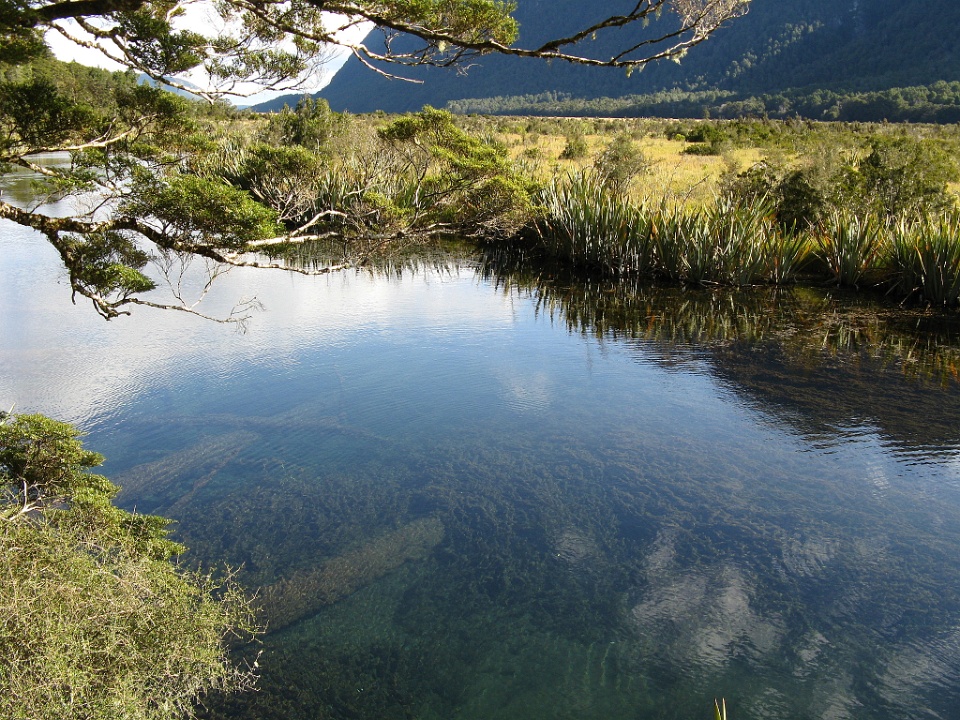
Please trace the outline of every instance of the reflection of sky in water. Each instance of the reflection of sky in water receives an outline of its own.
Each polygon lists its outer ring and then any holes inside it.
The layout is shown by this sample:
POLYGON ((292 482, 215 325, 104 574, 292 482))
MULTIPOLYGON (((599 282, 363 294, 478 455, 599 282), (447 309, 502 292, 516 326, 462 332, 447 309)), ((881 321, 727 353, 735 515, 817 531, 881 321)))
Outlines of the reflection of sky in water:
MULTIPOLYGON (((419 717, 534 718, 707 717, 713 695, 727 695, 737 718, 946 718, 958 704, 960 539, 956 455, 896 452, 878 427, 858 423, 815 437, 711 371, 709 358, 667 367, 655 347, 583 338, 535 310, 533 303, 478 281, 471 270, 409 274, 401 281, 350 274, 311 279, 261 271, 234 272, 222 280, 206 311, 223 312, 240 296, 255 294, 266 304, 246 335, 187 316, 143 310, 106 324, 83 304, 73 308, 54 255, 41 241, 5 224, 0 255, 0 404, 81 422, 126 489, 123 501, 174 516, 196 556, 245 563, 249 581, 326 594, 332 601, 302 600, 301 622, 267 639, 265 690, 251 702, 274 706, 296 684, 295 705, 308 717, 332 706, 334 717, 388 717, 404 707, 419 717), (425 518, 441 521, 444 532, 418 536, 425 518), (390 542, 407 562, 390 560, 390 542)), ((942 402, 956 403, 956 392, 943 391, 942 402)))

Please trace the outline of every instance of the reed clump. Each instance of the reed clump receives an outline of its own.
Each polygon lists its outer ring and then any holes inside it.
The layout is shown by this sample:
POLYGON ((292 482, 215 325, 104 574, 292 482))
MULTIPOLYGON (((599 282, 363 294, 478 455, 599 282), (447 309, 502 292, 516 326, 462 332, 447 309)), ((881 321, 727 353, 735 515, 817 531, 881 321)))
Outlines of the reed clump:
POLYGON ((533 240, 538 249, 553 260, 612 276, 647 276, 698 285, 748 286, 793 284, 800 280, 839 287, 879 289, 897 297, 943 307, 960 307, 960 209, 918 212, 910 219, 892 219, 875 212, 836 209, 804 229, 781 222, 774 203, 762 197, 739 201, 717 195, 708 205, 692 208, 683 205, 636 200, 612 191, 590 172, 579 172, 555 179, 541 191, 537 201, 541 214, 534 226, 533 240))
POLYGON ((764 202, 745 204, 718 198, 713 205, 692 209, 663 202, 635 201, 621 193, 613 192, 592 173, 579 172, 554 180, 541 191, 538 201, 542 214, 535 226, 536 242, 545 253, 558 260, 620 276, 647 274, 689 283, 739 286, 791 282, 806 255, 806 245, 799 236, 778 226, 772 206, 764 202))

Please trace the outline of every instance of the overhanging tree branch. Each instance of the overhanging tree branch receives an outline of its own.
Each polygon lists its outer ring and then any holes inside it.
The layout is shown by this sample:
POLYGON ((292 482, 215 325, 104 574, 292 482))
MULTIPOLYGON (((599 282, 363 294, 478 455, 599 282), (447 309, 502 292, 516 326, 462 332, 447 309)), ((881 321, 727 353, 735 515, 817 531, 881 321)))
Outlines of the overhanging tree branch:
MULTIPOLYGON (((284 38, 312 42, 316 47, 278 54, 298 72, 306 69, 322 46, 342 46, 375 62, 411 65, 453 66, 472 55, 493 53, 564 61, 591 66, 633 68, 661 59, 679 56, 704 40, 720 26, 746 12, 750 0, 640 0, 626 12, 610 14, 566 36, 549 39, 531 47, 515 45, 516 27, 510 18, 511 6, 490 0, 458 8, 455 2, 441 7, 432 3, 412 5, 395 1, 335 0, 305 0, 295 3, 272 0, 221 0, 216 7, 225 24, 240 22, 240 31, 207 41, 196 64, 214 61, 215 74, 232 70, 241 75, 251 73, 251 64, 284 38), (596 57, 572 50, 583 41, 611 30, 639 24, 645 25, 653 19, 667 24, 667 31, 634 42, 607 57, 596 57), (414 51, 395 51, 377 52, 363 44, 344 39, 342 29, 367 21, 386 31, 418 38, 425 44, 414 51), (233 55, 234 64, 223 65, 215 60, 233 55), (247 56, 238 62, 238 48, 245 48, 247 56)), ((100 42, 107 41, 122 52, 124 57, 110 56, 152 76, 170 77, 148 64, 140 51, 132 51, 131 41, 143 46, 143 38, 127 37, 129 29, 121 19, 147 15, 168 20, 179 14, 180 3, 164 10, 147 0, 74 0, 43 5, 23 15, 25 25, 49 25, 68 35, 58 22, 75 19, 100 42)))
MULTIPOLYGON (((41 232, 60 254, 75 296, 88 297, 102 317, 116 317, 135 304, 201 314, 181 296, 173 306, 142 297, 156 285, 141 271, 159 251, 201 257, 229 266, 285 269, 315 276, 365 264, 374 252, 397 243, 451 233, 496 235, 516 232, 530 206, 529 190, 498 151, 456 129, 450 118, 427 110, 404 127, 392 127, 385 187, 368 181, 380 170, 339 168, 339 176, 322 168, 331 159, 316 148, 296 154, 240 152, 228 163, 205 169, 208 140, 192 129, 183 102, 155 89, 139 86, 131 73, 104 111, 105 97, 79 104, 52 81, 0 82, 0 162, 34 171, 45 178, 51 195, 91 193, 98 209, 57 219, 0 201, 0 217, 41 232), (303 243, 333 237, 355 243, 353 250, 324 268, 296 269, 251 254, 266 245, 303 243), (49 169, 31 156, 48 151, 71 151, 74 163, 69 169, 49 169), (265 176, 253 171, 247 161, 263 162, 265 176), (293 177, 278 168, 293 168, 293 177)), ((495 0, 11 0, 24 3, 0 17, 0 48, 51 29, 159 82, 210 98, 242 92, 236 84, 255 81, 262 87, 291 87, 326 58, 330 45, 347 49, 374 71, 392 77, 386 66, 462 66, 468 58, 491 53, 629 70, 660 59, 677 58, 748 8, 749 0, 633 0, 600 4, 596 20, 561 37, 518 46, 512 4, 495 0), (616 49, 590 55, 584 41, 598 35, 644 25, 653 19, 663 23, 659 32, 645 31, 627 38, 616 49), (204 5, 220 16, 221 28, 189 27, 182 16, 186 5, 204 5), (377 51, 343 33, 369 22, 385 32, 385 50, 377 51), (183 78, 202 68, 212 89, 191 88, 183 78), (401 36, 420 40, 417 48, 393 41, 401 36)))
POLYGON ((130 12, 138 10, 146 4, 147 0, 71 0, 67 2, 55 3, 37 8, 33 11, 37 19, 44 22, 50 22, 66 19, 106 15, 118 12, 130 12))

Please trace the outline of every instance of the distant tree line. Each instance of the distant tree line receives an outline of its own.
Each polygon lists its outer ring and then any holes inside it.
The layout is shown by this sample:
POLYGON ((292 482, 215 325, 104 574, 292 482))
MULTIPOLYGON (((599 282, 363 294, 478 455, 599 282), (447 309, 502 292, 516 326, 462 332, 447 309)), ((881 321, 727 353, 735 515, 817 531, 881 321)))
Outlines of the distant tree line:
POLYGON ((801 118, 828 121, 859 122, 902 122, 947 124, 960 122, 960 82, 941 81, 930 85, 872 91, 814 90, 791 90, 773 94, 749 95, 723 90, 690 92, 677 90, 615 98, 579 99, 563 93, 544 93, 536 95, 506 96, 450 101, 446 109, 459 114, 491 114, 545 116, 715 118, 729 119, 748 117, 778 119, 801 118))

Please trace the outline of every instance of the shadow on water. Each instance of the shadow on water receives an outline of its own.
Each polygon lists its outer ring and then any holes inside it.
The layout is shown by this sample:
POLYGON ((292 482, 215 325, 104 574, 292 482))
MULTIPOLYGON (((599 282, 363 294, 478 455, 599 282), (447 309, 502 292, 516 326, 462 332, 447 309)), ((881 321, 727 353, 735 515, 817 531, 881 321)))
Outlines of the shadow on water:
POLYGON ((790 421, 807 435, 830 437, 851 424, 871 426, 895 447, 926 452, 956 452, 960 438, 960 404, 951 401, 960 381, 960 315, 907 308, 859 296, 852 292, 804 287, 743 290, 661 287, 634 280, 585 281, 511 256, 486 257, 482 274, 503 290, 530 297, 541 311, 565 323, 570 331, 639 348, 646 359, 653 357, 665 366, 694 367, 698 365, 763 411, 790 421))
MULTIPOLYGON (((185 416, 165 431, 170 452, 121 473, 127 503, 173 516, 195 557, 243 563, 247 584, 258 587, 271 632, 264 638, 260 693, 207 700, 208 718, 669 719, 709 717, 713 697, 725 695, 734 718, 949 718, 960 697, 960 499, 956 479, 960 432, 954 321, 818 291, 697 292, 610 283, 580 282, 502 259, 479 265, 476 294, 505 293, 531 312, 511 325, 523 348, 551 320, 562 332, 549 332, 541 364, 527 374, 556 389, 546 410, 526 415, 491 397, 496 374, 464 369, 452 392, 463 400, 458 419, 411 425, 423 392, 448 392, 439 380, 464 360, 447 346, 402 350, 413 370, 386 364, 368 384, 334 402, 324 395, 291 397, 282 412, 185 416), (366 401, 372 388, 392 388, 390 424, 366 401), (395 375, 419 379, 410 389, 386 381, 395 375), (583 359, 598 343, 606 354, 583 359)), ((469 348, 497 367, 518 360, 488 341, 469 348)), ((337 361, 358 364, 382 337, 337 361)), ((322 357, 302 371, 322 374, 322 357)))

